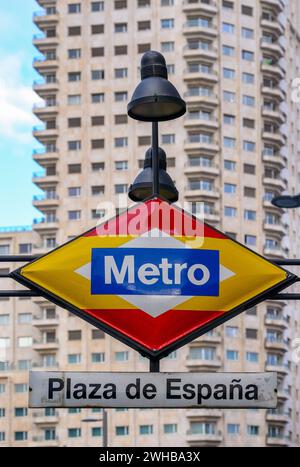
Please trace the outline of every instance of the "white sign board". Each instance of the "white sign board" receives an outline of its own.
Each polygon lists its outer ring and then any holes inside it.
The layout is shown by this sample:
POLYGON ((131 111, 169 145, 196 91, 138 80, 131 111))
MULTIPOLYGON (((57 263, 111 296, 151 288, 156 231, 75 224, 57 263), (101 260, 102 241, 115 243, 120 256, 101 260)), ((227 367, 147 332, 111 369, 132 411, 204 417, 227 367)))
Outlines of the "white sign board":
POLYGON ((277 404, 277 374, 272 372, 268 373, 142 373, 78 372, 45 372, 31 371, 30 375, 29 388, 29 407, 35 408, 50 407, 110 407, 139 408, 200 408, 204 407, 217 408, 239 408, 243 407, 262 408, 275 408, 277 404))

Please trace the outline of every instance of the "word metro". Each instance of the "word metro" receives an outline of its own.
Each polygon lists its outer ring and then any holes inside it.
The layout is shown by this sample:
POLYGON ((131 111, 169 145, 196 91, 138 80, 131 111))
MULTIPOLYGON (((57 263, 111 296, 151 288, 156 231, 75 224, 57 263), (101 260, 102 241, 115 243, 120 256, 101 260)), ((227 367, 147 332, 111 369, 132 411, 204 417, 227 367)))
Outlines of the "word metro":
POLYGON ((97 248, 92 250, 92 279, 91 283, 92 294, 97 295, 105 294, 118 295, 174 295, 197 296, 219 296, 220 271, 219 250, 194 250, 186 248, 176 249, 146 248, 148 249, 124 248, 114 249, 97 248))

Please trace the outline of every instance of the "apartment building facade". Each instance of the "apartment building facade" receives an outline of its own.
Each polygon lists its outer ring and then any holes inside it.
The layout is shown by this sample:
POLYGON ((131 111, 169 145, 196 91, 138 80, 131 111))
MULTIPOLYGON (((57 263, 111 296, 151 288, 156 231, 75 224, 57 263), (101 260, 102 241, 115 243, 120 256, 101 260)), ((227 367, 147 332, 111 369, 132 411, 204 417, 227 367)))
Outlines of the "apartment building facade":
MULTIPOLYGON (((300 15, 297 2, 280 0, 114 0, 37 0, 43 10, 34 14, 34 22, 41 31, 32 39, 38 53, 33 65, 40 76, 33 86, 41 100, 33 110, 42 123, 33 132, 38 144, 32 156, 41 169, 33 175, 33 182, 41 192, 34 197, 33 204, 41 213, 41 218, 34 221, 32 232, 3 232, 0 236, 0 252, 41 254, 78 235, 114 212, 127 197, 128 187, 142 166, 145 152, 151 144, 150 125, 129 120, 126 114, 127 104, 138 81, 141 55, 149 49, 161 51, 166 58, 170 78, 187 102, 187 115, 179 121, 160 124, 160 144, 167 151, 168 169, 180 193, 180 202, 196 214, 199 200, 203 202, 206 221, 271 259, 297 257, 299 250, 297 232, 300 219, 296 210, 289 214, 272 206, 270 199, 288 189, 297 192, 299 142, 299 104, 293 99, 291 82, 299 75, 299 34, 300 15)), ((279 379, 278 408, 274 410, 117 410, 109 410, 109 442, 111 446, 294 446, 300 444, 299 395, 300 385, 297 365, 293 359, 292 346, 299 330, 297 303, 266 302, 172 354, 162 362, 162 371, 277 371, 279 379)), ((0 445, 61 446, 100 446, 102 442, 102 413, 96 410, 27 410, 27 368, 102 371, 146 371, 149 365, 138 354, 64 311, 40 299, 11 299, 0 302, 0 344, 5 356, 0 373, 0 445)))

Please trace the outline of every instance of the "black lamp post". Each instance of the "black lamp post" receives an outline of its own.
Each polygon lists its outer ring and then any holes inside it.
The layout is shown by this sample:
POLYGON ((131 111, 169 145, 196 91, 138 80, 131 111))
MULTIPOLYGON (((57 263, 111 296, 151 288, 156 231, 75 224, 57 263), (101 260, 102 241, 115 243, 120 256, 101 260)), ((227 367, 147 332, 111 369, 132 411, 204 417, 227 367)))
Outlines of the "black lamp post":
POLYGON ((167 121, 175 119, 183 115, 186 111, 186 104, 181 98, 177 90, 168 80, 168 75, 166 61, 161 53, 153 51, 149 51, 143 55, 141 62, 141 81, 135 90, 128 106, 128 115, 132 118, 141 121, 152 122, 152 147, 147 152, 143 171, 136 179, 129 189, 129 197, 134 201, 142 201, 150 197, 158 197, 160 194, 170 202, 175 202, 178 198, 178 193, 171 179, 166 172, 166 156, 163 150, 159 148, 158 125, 158 121, 167 121))
POLYGON ((272 199, 272 201, 271 201, 273 205, 280 208, 284 208, 288 209, 300 207, 300 194, 294 196, 286 195, 278 196, 272 199))

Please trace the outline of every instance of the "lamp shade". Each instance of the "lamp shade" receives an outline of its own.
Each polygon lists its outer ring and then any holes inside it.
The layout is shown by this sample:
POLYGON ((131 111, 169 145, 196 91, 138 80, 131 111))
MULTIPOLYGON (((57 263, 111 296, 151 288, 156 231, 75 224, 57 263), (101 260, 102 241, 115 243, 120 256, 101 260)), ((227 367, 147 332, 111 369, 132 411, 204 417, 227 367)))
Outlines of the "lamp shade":
MULTIPOLYGON (((152 149, 149 149, 146 154, 143 171, 137 176, 134 182, 130 187, 128 196, 132 201, 139 202, 143 201, 148 198, 153 194, 153 184, 152 161, 152 149)), ((172 203, 178 201, 178 192, 173 181, 166 171, 166 154, 160 147, 158 152, 159 156, 159 192, 162 197, 172 203)))
POLYGON ((165 59, 161 53, 153 51, 149 51, 143 55, 141 63, 141 81, 135 90, 128 106, 128 115, 132 118, 141 121, 155 122, 175 119, 183 115, 186 111, 186 103, 181 98, 175 87, 168 80, 168 74, 165 59))

